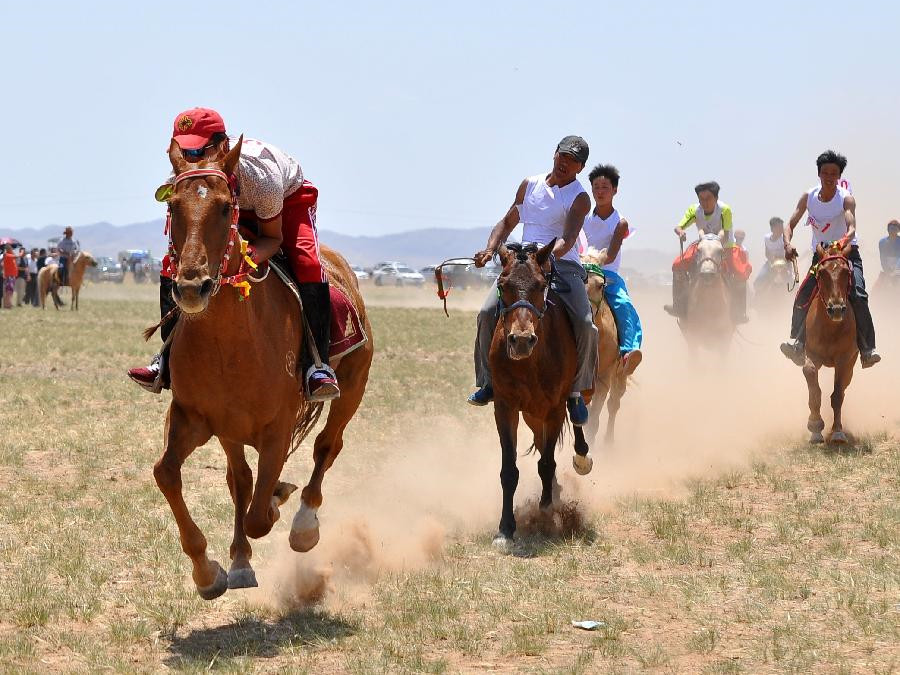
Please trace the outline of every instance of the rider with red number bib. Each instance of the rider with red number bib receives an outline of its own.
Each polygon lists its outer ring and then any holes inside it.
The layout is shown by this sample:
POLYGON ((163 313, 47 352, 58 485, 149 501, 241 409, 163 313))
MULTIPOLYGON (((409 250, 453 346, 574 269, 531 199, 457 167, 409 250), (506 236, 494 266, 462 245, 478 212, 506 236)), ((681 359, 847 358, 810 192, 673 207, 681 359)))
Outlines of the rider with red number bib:
MULTIPOLYGON (((300 292, 304 313, 321 360, 321 367, 313 364, 307 350, 301 350, 307 359, 304 368, 308 398, 312 401, 327 401, 340 396, 335 373, 328 365, 330 338, 330 296, 327 278, 320 262, 315 220, 318 191, 304 176, 297 161, 273 145, 245 137, 242 143, 239 164, 235 177, 241 230, 253 240, 246 253, 257 265, 265 262, 281 248, 286 255, 300 292)), ((225 156, 231 146, 222 117, 214 110, 196 107, 175 117, 173 135, 186 161, 194 163, 225 156)), ((176 306, 172 297, 172 256, 166 256, 160 280, 161 331, 164 347, 148 366, 129 370, 129 377, 143 387, 155 393, 168 386, 166 356, 175 321, 165 319, 176 306)), ((168 197, 168 188, 174 180, 174 175, 157 193, 157 199, 164 202, 168 197)))
MULTIPOLYGON (((716 181, 696 185, 695 190, 699 202, 690 207, 674 230, 677 236, 684 242, 686 235, 685 229, 692 224, 696 224, 701 236, 705 234, 718 235, 723 232, 725 249, 724 265, 731 294, 732 319, 737 323, 744 323, 748 321, 746 314, 746 282, 752 270, 744 252, 734 244, 732 229, 733 224, 731 207, 718 199, 720 187, 716 181)), ((697 250, 697 243, 693 243, 673 262, 673 304, 663 306, 668 313, 679 318, 685 318, 687 313, 690 274, 693 269, 697 250)))

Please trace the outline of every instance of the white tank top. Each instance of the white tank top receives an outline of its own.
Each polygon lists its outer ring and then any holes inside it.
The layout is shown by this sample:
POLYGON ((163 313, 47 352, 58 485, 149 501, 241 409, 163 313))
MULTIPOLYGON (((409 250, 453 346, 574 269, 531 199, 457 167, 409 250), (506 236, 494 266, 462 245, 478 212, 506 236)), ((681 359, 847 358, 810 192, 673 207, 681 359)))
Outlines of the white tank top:
MULTIPOLYGON (((621 219, 618 210, 614 210, 607 219, 603 219, 592 211, 585 219, 583 230, 584 235, 588 246, 592 246, 598 250, 609 248, 615 230, 621 219)), ((602 268, 617 273, 621 262, 621 247, 616 257, 602 268)))
POLYGON ((771 231, 764 237, 765 247, 765 251, 767 260, 773 259, 784 258, 785 251, 783 241, 783 235, 774 235, 771 231))
MULTIPOLYGON (((561 238, 564 232, 567 215, 574 201, 578 195, 586 191, 577 179, 565 186, 548 186, 545 174, 528 177, 523 204, 519 207, 520 219, 523 224, 522 242, 532 242, 544 245, 548 243, 555 237, 561 238)), ((580 258, 574 245, 562 258, 578 262, 580 258)))
POLYGON ((708 234, 718 234, 723 228, 722 202, 718 201, 712 213, 707 216, 699 202, 696 206, 695 221, 698 228, 702 232, 708 234))
MULTIPOLYGON (((849 193, 842 188, 838 187, 833 198, 827 202, 820 201, 818 197, 821 190, 821 185, 808 190, 807 205, 808 216, 807 223, 812 229, 812 247, 814 251, 818 244, 835 241, 843 237, 847 232, 847 225, 844 214, 844 200, 849 193)), ((850 244, 857 245, 856 236, 850 244)))

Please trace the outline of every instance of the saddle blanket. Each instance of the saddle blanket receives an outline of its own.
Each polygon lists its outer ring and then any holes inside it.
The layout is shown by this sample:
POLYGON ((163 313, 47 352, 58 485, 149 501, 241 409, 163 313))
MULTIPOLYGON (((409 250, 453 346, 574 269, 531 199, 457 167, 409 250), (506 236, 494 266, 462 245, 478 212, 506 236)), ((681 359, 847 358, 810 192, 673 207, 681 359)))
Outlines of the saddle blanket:
POLYGON ((329 359, 335 359, 345 355, 364 344, 367 339, 356 308, 344 292, 335 285, 330 285, 331 311, 331 329, 329 355, 329 359))

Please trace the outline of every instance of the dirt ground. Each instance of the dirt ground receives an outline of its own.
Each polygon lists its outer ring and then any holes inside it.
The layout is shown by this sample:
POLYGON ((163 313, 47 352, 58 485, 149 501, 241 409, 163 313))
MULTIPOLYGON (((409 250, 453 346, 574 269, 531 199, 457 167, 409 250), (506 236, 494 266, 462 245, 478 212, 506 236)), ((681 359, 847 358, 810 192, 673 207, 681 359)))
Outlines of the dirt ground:
MULTIPOLYGON (((894 299, 872 298, 883 363, 854 375, 843 416, 854 443, 833 448, 806 444, 806 387, 800 371, 777 352, 788 328, 789 305, 753 315, 726 356, 690 356, 673 320, 661 311, 667 288, 634 293, 645 328, 645 357, 623 402, 615 444, 592 443, 595 468, 587 478, 574 475, 570 441, 557 453, 563 504, 549 518, 538 513, 536 456, 519 457, 518 546, 507 556, 489 546, 500 514, 499 448, 490 410, 465 405, 471 387, 473 322, 484 292, 452 292, 446 319, 432 289, 366 289, 377 346, 367 397, 347 432, 346 447, 325 481, 321 543, 310 554, 295 554, 286 543, 296 496, 282 508, 283 520, 255 547, 253 560, 261 586, 204 603, 195 593, 171 513, 153 480, 168 395, 152 396, 127 381, 124 370, 147 359, 158 345, 142 343, 139 331, 154 319, 157 287, 105 284, 84 289, 80 312, 22 309, 0 312, 0 549, 0 671, 76 671, 381 672, 893 672, 900 669, 900 457, 896 387, 900 367, 894 299), (572 627, 575 619, 601 622, 593 632, 572 627)), ((217 560, 226 562, 233 514, 221 449, 213 442, 190 457, 183 476, 187 501, 217 560)), ((310 439, 286 466, 283 479, 303 485, 311 470, 310 439)))

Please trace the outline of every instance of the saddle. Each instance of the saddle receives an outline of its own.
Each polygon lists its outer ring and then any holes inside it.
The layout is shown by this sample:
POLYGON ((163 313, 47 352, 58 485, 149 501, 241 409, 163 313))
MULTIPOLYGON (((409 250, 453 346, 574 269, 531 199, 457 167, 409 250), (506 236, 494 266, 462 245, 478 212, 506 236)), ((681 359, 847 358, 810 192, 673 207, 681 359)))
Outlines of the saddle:
MULTIPOLYGON (((351 352, 365 344, 368 339, 359 316, 358 310, 344 291, 334 283, 329 283, 329 289, 331 305, 329 359, 337 359, 351 352)), ((286 255, 280 250, 268 260, 269 267, 294 295, 302 312, 302 303, 297 283, 294 277, 286 255)))

